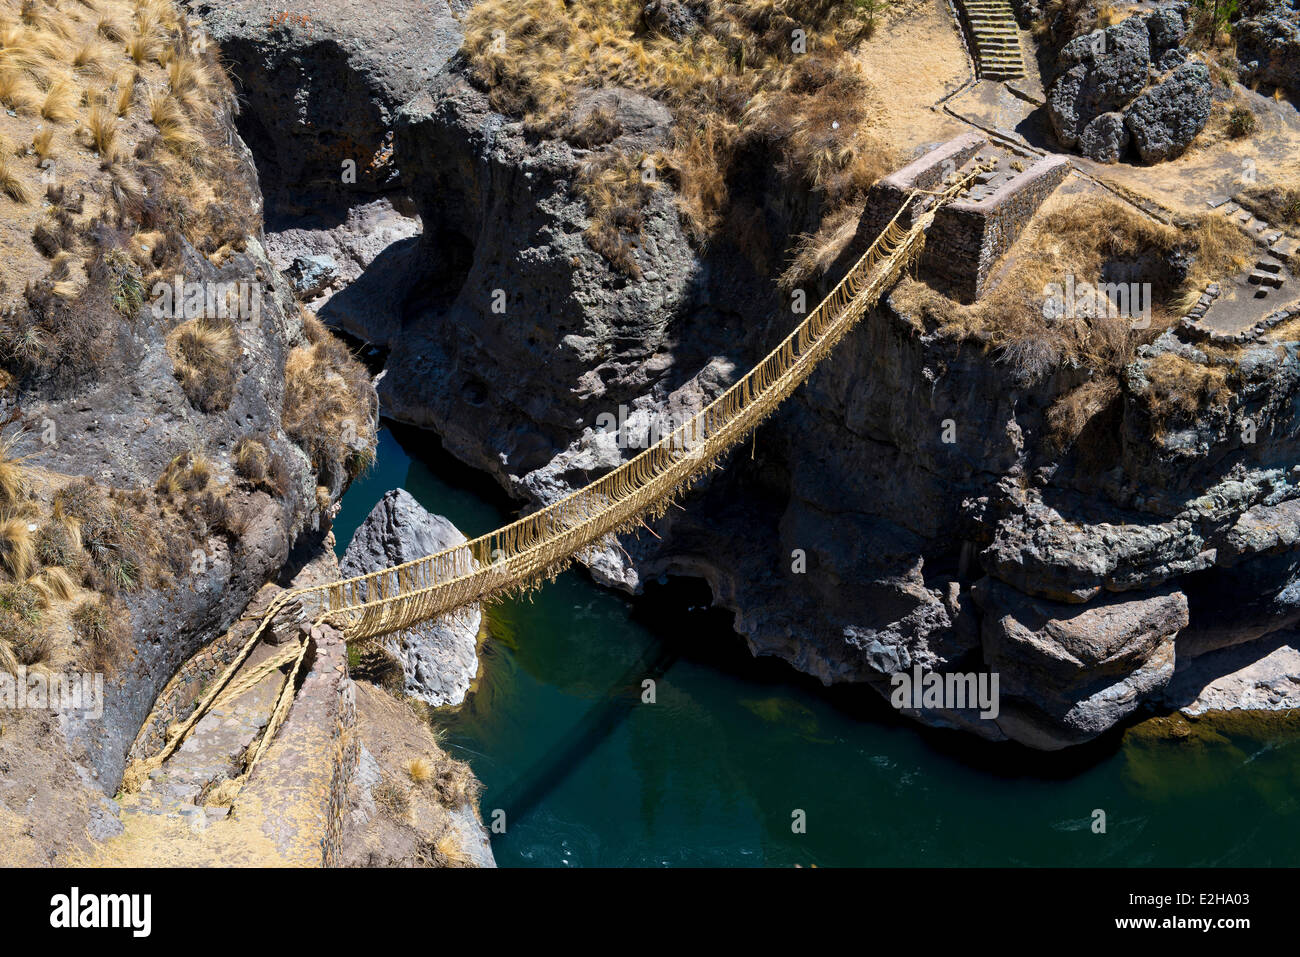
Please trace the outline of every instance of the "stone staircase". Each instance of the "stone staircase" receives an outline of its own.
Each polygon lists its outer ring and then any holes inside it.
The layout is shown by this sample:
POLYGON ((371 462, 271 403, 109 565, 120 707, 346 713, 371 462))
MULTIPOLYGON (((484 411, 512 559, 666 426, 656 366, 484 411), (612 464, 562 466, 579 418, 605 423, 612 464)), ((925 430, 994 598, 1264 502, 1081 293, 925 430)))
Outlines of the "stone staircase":
POLYGON ((1286 235, 1235 202, 1228 201, 1217 207, 1219 211, 1230 218, 1267 251, 1257 262, 1247 278, 1248 283, 1256 287, 1253 298, 1260 299, 1266 298, 1271 292, 1281 290, 1288 277, 1286 266, 1288 260, 1300 251, 1300 242, 1286 235))
POLYGON ((972 41, 972 51, 976 59, 977 71, 981 79, 1004 80, 1024 78, 1026 74, 1019 30, 1008 0, 959 0, 972 41))

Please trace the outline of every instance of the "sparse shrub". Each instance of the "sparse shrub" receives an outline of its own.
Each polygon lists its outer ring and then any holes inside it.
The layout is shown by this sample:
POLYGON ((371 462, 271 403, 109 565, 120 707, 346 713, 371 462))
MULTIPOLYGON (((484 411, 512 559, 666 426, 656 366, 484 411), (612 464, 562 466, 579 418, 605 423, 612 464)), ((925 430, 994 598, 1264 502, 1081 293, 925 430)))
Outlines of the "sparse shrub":
POLYGON ((1242 138, 1253 134, 1257 127, 1257 121, 1254 113, 1248 106, 1234 106, 1228 115, 1227 128, 1229 135, 1234 138, 1242 138))
POLYGON ((43 603, 48 605, 56 601, 67 601, 77 592, 77 583, 71 572, 61 567, 53 566, 43 569, 28 579, 27 583, 39 594, 43 603))
POLYGON ((140 268, 124 250, 115 248, 107 252, 103 258, 103 270, 106 279, 113 308, 125 318, 134 318, 144 303, 144 283, 140 268))
POLYGON ((25 457, 15 455, 14 451, 24 434, 19 432, 0 440, 0 505, 11 509, 20 503, 27 497, 30 486, 27 468, 22 464, 25 457))
POLYGON ((35 544, 37 558, 43 565, 60 567, 75 571, 82 571, 86 560, 77 529, 63 522, 53 521, 45 523, 38 531, 35 544))
POLYGON ((43 118, 52 122, 66 122, 77 118, 77 96, 74 88, 71 83, 63 80, 57 80, 50 86, 41 102, 40 114, 43 118))
POLYGON ((0 153, 0 192, 7 196, 15 202, 21 205, 28 205, 32 202, 33 196, 22 174, 14 165, 9 156, 7 151, 0 153))
POLYGON ((187 451, 173 458, 157 481, 156 489, 161 493, 173 496, 196 493, 207 488, 212 477, 212 466, 210 461, 199 452, 187 451))
POLYGON ((90 670, 111 675, 117 670, 129 650, 131 633, 130 617, 125 606, 120 600, 100 595, 83 601, 72 613, 71 620, 74 629, 82 645, 82 657, 85 664, 90 670))
POLYGON ((401 784, 386 778, 372 789, 372 797, 378 807, 389 816, 398 820, 404 819, 410 808, 410 798, 406 789, 401 784))
POLYGON ((103 107, 97 105, 91 109, 86 128, 91 145, 97 153, 106 158, 113 156, 117 138, 117 120, 115 114, 103 107))
POLYGON ((363 365, 354 358, 343 343, 331 335, 316 318, 308 316, 303 321, 310 345, 294 348, 287 358, 285 368, 285 392, 282 422, 285 432, 308 456, 321 484, 332 486, 331 478, 356 477, 348 468, 358 465, 354 453, 359 449, 368 449, 372 457, 376 442, 374 423, 376 411, 370 378, 363 365))
POLYGON ((75 522, 90 562, 87 568, 87 585, 100 591, 134 590, 141 585, 147 564, 147 535, 127 511, 90 479, 77 479, 60 489, 54 496, 54 517, 59 520, 75 522))
POLYGON ((426 757, 418 756, 405 761, 404 767, 409 778, 416 784, 423 784, 432 778, 434 774, 434 767, 426 757))
POLYGON ((56 155, 54 144, 54 131, 52 127, 46 127, 33 136, 32 148, 42 162, 56 155))
POLYGON ((45 217, 33 230, 33 242, 41 253, 47 257, 54 257, 59 253, 70 248, 75 240, 75 231, 70 214, 64 208, 56 208, 45 217))
POLYGON ((255 485, 265 480, 270 464, 270 452, 262 440, 250 436, 242 438, 237 444, 234 450, 234 462, 237 473, 255 485))
POLYGON ((21 114, 27 114, 34 111, 37 101, 37 92, 22 72, 14 69, 0 68, 0 105, 21 114))
POLYGON ((0 519, 0 565, 12 580, 22 581, 28 579, 35 567, 35 552, 34 533, 28 518, 9 516, 0 519))
POLYGON ((26 583, 0 583, 0 670, 12 673, 20 666, 31 666, 45 664, 52 658, 55 648, 51 637, 40 629, 41 613, 39 595, 26 583))
POLYGON ((1146 364, 1143 371, 1148 384, 1142 395, 1156 434, 1160 434, 1173 422, 1186 420, 1200 412, 1204 407, 1223 404, 1230 395, 1230 370, 1224 366, 1194 362, 1179 355, 1165 352, 1160 354, 1146 364))

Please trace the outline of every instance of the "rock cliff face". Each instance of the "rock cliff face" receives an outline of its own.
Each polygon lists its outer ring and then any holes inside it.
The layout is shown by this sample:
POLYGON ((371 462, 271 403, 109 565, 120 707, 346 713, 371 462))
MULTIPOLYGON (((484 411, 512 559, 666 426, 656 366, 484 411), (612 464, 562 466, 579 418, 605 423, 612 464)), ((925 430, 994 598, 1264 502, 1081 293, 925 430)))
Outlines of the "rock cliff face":
MULTIPOLYGON (((1297 496, 1296 346, 1289 342, 1246 349, 1227 373, 1241 384, 1227 403, 1181 419, 1158 418, 1149 404, 1151 366, 1169 353, 1204 371, 1211 357, 1170 338, 1149 347, 1073 447, 1061 453, 1047 440, 1047 408, 1082 380, 1068 369, 1028 386, 994 356, 924 333, 887 299, 729 464, 646 534, 589 557, 597 580, 632 591, 663 573, 703 577, 755 654, 776 655, 826 682, 867 682, 888 694, 891 676, 918 666, 939 672, 998 669, 1008 676, 1001 717, 985 721, 960 712, 921 711, 919 719, 1044 748, 1064 747, 1102 733, 1165 685, 1182 659, 1289 627, 1299 616, 1295 540, 1281 519, 1297 496)), ((318 83, 363 92, 394 122, 395 186, 420 214, 423 236, 385 264, 381 255, 360 280, 405 285, 387 315, 343 318, 350 330, 390 349, 381 391, 386 414, 437 431, 449 449, 531 503, 551 501, 634 453, 662 416, 692 412, 724 389, 795 321, 774 280, 793 235, 815 228, 819 210, 759 156, 734 188, 758 210, 748 229, 725 233, 701 252, 685 240, 668 192, 652 194, 638 255, 641 282, 617 274, 582 239, 587 217, 573 180, 588 151, 526 134, 521 124, 492 112, 452 59, 313 58, 315 48, 365 50, 376 27, 326 10, 313 20, 313 31, 228 28, 236 73, 271 85, 251 92, 249 119, 286 145, 303 112, 256 106, 293 99, 292 80, 251 66, 300 59, 318 83), (427 71, 413 94, 388 78, 409 75, 417 62, 427 71), (614 415, 619 428, 598 427, 602 414, 614 415)), ((626 134, 650 145, 665 134, 664 120, 642 97, 619 95, 626 134)), ((413 16, 407 28, 411 50, 426 48, 445 23, 435 11, 413 16)), ((1147 80, 1140 84, 1096 105, 1104 116, 1138 96, 1147 80)), ((245 0, 227 7, 256 24, 266 4, 245 0)), ((860 234, 827 274, 835 277, 870 238, 860 234)), ((312 113, 310 123, 339 135, 339 119, 312 113)), ((218 32, 235 19, 212 13, 218 32)))

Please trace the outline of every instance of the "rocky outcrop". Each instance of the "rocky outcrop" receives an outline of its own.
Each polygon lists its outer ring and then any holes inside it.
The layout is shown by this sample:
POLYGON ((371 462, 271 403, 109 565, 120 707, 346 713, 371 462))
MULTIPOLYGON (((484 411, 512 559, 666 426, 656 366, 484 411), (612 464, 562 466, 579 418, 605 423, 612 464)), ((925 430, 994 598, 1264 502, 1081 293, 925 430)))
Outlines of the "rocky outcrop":
MULTIPOLYGON (((438 707, 460 705, 478 672, 477 639, 482 618, 477 604, 462 610, 456 617, 426 623, 383 638, 383 647, 402 663, 405 693, 438 707)), ((343 578, 358 576, 418 559, 464 543, 467 539, 447 519, 428 513, 404 488, 388 492, 355 533, 339 565, 343 578)))
POLYGON ((1116 162, 1123 158, 1130 139, 1143 162, 1158 162, 1180 154, 1207 124, 1210 106, 1209 70, 1201 63, 1186 63, 1187 52, 1181 45, 1186 32, 1186 4, 1171 4, 1141 16, 1134 15, 1102 30, 1073 38, 1063 46, 1057 59, 1061 72, 1048 91, 1048 113, 1058 142, 1101 162, 1116 162))
POLYGON ((1300 10, 1295 3, 1287 0, 1255 0, 1241 5, 1241 16, 1233 28, 1237 60, 1241 67, 1240 79, 1246 84, 1261 83, 1281 88, 1294 96, 1300 92, 1300 10))
POLYGON ((1174 669, 1174 638, 1188 622, 1188 602, 1182 593, 1170 588, 1140 595, 1108 597, 1080 606, 1033 598, 988 577, 975 584, 973 593, 983 612, 983 651, 990 667, 1000 675, 1002 699, 998 722, 1009 737, 1042 749, 1058 748, 1089 740, 1132 713, 1144 697, 1167 684, 1174 669))
POLYGON ((339 862, 342 866, 423 867, 431 866, 496 867, 488 835, 477 810, 479 785, 467 766, 446 756, 430 728, 407 707, 381 690, 362 682, 355 687, 359 764, 348 785, 339 862))
POLYGON ((1085 155, 1104 163, 1118 162, 1126 153, 1130 140, 1130 135, 1126 126, 1124 114, 1117 112, 1101 113, 1084 127, 1079 139, 1079 150, 1085 155))

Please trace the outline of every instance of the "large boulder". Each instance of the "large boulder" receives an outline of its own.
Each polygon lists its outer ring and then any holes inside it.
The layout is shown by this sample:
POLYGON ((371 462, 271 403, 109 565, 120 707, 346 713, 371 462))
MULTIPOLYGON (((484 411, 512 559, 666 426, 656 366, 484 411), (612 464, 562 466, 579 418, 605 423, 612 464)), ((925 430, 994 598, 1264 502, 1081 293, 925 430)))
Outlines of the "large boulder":
POLYGON ((1066 147, 1075 147, 1084 129, 1099 115, 1120 109, 1142 90, 1147 82, 1152 56, 1150 39, 1145 20, 1133 17, 1100 31, 1077 37, 1062 48, 1058 59, 1065 70, 1048 93, 1049 115, 1057 137, 1066 147))
MULTIPOLYGON (((383 647, 403 665, 405 692, 434 706, 455 706, 462 702, 478 669, 477 642, 482 617, 477 604, 464 609, 456 617, 428 622, 383 639, 383 647)), ((407 562, 465 543, 467 538, 446 518, 429 513, 404 488, 388 491, 354 534, 339 567, 344 578, 362 575, 407 562)))
POLYGON ((1201 62, 1187 62, 1177 68, 1165 79, 1142 93, 1125 109, 1125 123, 1142 160, 1149 163, 1159 162, 1180 155, 1208 123, 1211 106, 1211 88, 1208 68, 1201 62))
POLYGON ((1085 605, 1069 605, 1031 597, 995 579, 985 578, 975 584, 972 594, 984 613, 982 628, 984 655, 990 667, 999 674, 1002 699, 998 724, 1007 736, 1033 747, 1048 749, 1065 747, 1096 737, 1130 714, 1147 695, 1167 684, 1174 671, 1174 638, 1188 622, 1188 603, 1183 593, 1171 587, 1137 595, 1103 596, 1085 605))
POLYGON ((1080 152, 1091 158, 1103 163, 1114 163, 1119 161, 1129 145, 1130 137, 1124 122, 1123 114, 1118 112, 1108 112, 1096 117, 1084 128, 1079 141, 1080 152))
POLYGON ((1186 33, 1186 3, 1175 3, 1153 10, 1145 16, 1144 21, 1149 36, 1152 56, 1156 59, 1162 54, 1181 45, 1186 33))

